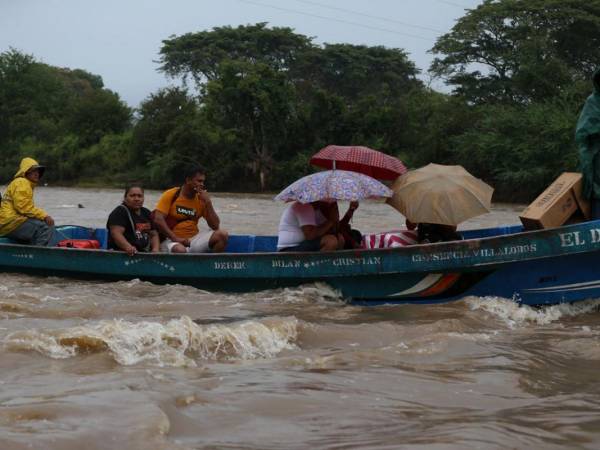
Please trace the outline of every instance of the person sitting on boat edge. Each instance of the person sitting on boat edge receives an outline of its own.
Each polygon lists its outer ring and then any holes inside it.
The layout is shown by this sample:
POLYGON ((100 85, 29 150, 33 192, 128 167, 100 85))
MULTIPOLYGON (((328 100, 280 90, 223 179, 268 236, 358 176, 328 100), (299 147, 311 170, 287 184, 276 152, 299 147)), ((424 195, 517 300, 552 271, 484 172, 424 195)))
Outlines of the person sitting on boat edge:
POLYGON ((162 194, 153 212, 154 222, 158 230, 162 234, 164 239, 160 246, 161 251, 175 253, 185 253, 224 252, 228 239, 228 233, 220 228, 220 219, 213 207, 212 201, 205 188, 206 173, 203 168, 196 166, 187 170, 184 175, 184 182, 182 186, 169 189, 162 194), (210 228, 206 231, 199 231, 198 220, 203 217, 210 228))
POLYGON ((344 248, 344 238, 336 232, 339 220, 339 213, 336 202, 317 201, 305 204, 295 201, 286 208, 282 215, 279 226, 277 247, 278 251, 333 251, 344 248))
POLYGON ((112 211, 108 218, 106 227, 109 229, 108 246, 109 249, 125 251, 130 257, 138 252, 158 252, 160 245, 158 233, 154 228, 151 216, 151 212, 147 208, 143 207, 144 199, 144 190, 142 186, 138 184, 132 184, 126 187, 123 202, 112 211))
POLYGON ((32 158, 28 157, 22 159, 19 169, 3 195, 0 207, 0 236, 8 237, 24 244, 44 246, 55 246, 58 239, 54 227, 54 220, 46 211, 34 205, 33 192, 37 184, 44 173, 45 168, 32 158))

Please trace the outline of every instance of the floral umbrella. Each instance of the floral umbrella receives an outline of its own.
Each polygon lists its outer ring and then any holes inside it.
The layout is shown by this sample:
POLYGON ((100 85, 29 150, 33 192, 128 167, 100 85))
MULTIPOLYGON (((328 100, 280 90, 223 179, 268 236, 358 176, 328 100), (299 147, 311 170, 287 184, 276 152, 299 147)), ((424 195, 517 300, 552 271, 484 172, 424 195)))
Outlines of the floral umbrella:
POLYGON ((359 173, 342 170, 329 170, 312 174, 304 177, 294 182, 275 197, 275 200, 290 201, 298 201, 302 203, 308 203, 323 200, 335 201, 339 200, 344 201, 355 201, 367 198, 386 197, 391 197, 393 191, 373 178, 359 173))

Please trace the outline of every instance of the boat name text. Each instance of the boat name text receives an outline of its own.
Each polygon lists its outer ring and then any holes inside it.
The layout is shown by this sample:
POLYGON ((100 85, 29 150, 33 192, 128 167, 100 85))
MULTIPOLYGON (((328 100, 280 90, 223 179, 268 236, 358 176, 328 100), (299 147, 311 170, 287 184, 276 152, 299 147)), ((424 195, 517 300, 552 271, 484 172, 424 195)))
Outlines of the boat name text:
POLYGON ((365 256, 363 257, 343 257, 335 258, 330 260, 326 259, 315 261, 287 260, 273 259, 271 263, 273 268, 299 268, 303 267, 305 268, 319 266, 326 264, 330 264, 336 267, 344 266, 371 265, 377 265, 381 264, 381 258, 373 256, 365 256))
POLYGON ((381 257, 368 257, 355 257, 337 258, 332 260, 332 264, 335 266, 343 266, 364 265, 377 265, 381 264, 381 257))
POLYGON ((517 254, 533 253, 537 251, 537 247, 536 242, 524 245, 515 245, 496 248, 489 248, 452 251, 424 254, 416 254, 412 256, 412 262, 419 262, 442 261, 453 260, 466 259, 474 257, 479 258, 487 258, 519 255, 517 254))
POLYGON ((559 233, 561 247, 569 247, 585 245, 588 241, 592 244, 600 243, 600 229, 594 229, 596 228, 588 230, 589 234, 587 239, 582 234, 582 232, 578 231, 571 232, 565 233, 559 233))
POLYGON ((214 262, 214 269, 219 270, 241 270, 246 269, 246 263, 243 261, 234 261, 230 262, 214 262))

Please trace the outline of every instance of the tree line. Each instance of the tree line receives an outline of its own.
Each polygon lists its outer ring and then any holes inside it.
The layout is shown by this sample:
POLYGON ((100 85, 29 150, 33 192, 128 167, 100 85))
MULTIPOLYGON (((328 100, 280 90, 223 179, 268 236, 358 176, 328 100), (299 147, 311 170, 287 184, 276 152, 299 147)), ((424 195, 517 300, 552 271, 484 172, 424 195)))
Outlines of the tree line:
POLYGON ((163 40, 158 68, 168 77, 184 80, 182 86, 162 89, 149 95, 134 111, 103 84, 102 78, 84 70, 53 67, 13 48, 0 54, 0 182, 9 182, 22 156, 33 156, 48 166, 47 183, 90 185, 119 185, 134 180, 158 189, 177 184, 184 166, 199 162, 208 170, 211 191, 275 191, 313 170, 308 164, 311 155, 328 144, 368 146, 400 158, 408 167, 418 167, 430 162, 461 165, 496 188, 495 200, 528 201, 544 189, 560 172, 577 169, 577 154, 573 136, 578 113, 591 88, 589 77, 600 61, 600 0, 486 0, 476 8, 467 12, 449 32, 439 37, 431 51, 436 56, 429 70, 431 75, 446 81, 451 93, 437 93, 418 79, 419 71, 403 49, 345 44, 319 44, 287 27, 271 27, 262 23, 190 33, 163 40))

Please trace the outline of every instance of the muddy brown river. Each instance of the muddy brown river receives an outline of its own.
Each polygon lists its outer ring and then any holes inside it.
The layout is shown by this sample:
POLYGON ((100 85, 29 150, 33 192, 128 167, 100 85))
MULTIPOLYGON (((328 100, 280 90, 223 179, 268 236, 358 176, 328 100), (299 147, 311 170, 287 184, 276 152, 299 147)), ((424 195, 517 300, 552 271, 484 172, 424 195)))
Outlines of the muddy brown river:
MULTIPOLYGON (((141 281, 105 282, 0 274, 0 449, 366 449, 600 449, 600 349, 599 300, 536 309, 517 305, 509 299, 468 297, 445 305, 364 307, 345 305, 327 285, 312 284, 296 288, 240 295, 215 293, 180 285, 160 286, 141 281)), ((35 200, 61 224, 103 226, 110 211, 120 202, 122 191, 40 187, 35 200)), ((266 195, 214 194, 213 199, 223 227, 232 233, 275 234, 283 206, 266 195)), ((398 228, 404 221, 395 210, 379 202, 363 202, 355 215, 354 227, 366 232, 398 228)), ((518 223, 519 205, 495 205, 491 213, 464 224, 463 229, 518 223)), ((146 206, 153 209, 160 192, 146 191, 146 206)))

